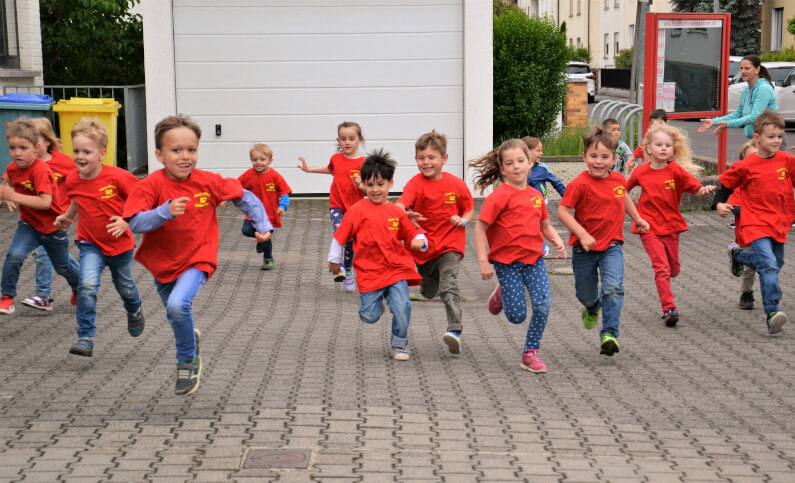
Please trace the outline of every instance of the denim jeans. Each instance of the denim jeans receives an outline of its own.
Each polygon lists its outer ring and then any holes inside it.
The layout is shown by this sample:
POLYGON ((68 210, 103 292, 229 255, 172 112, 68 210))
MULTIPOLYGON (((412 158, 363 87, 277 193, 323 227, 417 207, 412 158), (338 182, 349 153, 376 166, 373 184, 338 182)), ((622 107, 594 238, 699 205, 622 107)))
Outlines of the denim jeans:
POLYGON ((409 298, 408 285, 404 279, 387 287, 373 291, 360 294, 361 304, 359 315, 362 321, 372 324, 378 321, 382 313, 382 299, 386 300, 387 305, 393 316, 392 325, 391 347, 405 349, 407 345, 407 333, 411 315, 411 306, 409 298))
MULTIPOLYGON (((353 250, 353 241, 351 240, 344 245, 344 253, 342 265, 346 272, 352 270, 354 253, 353 250)), ((336 232, 343 220, 344 214, 340 208, 330 208, 329 213, 333 228, 333 232, 336 232)))
POLYGON ((184 272, 174 281, 167 283, 161 283, 155 279, 154 283, 162 302, 166 309, 166 315, 174 333, 176 344, 178 362, 189 362, 195 357, 196 350, 194 334, 194 322, 192 308, 192 301, 207 280, 207 273, 195 268, 191 268, 184 272))
POLYGON ((532 265, 517 261, 510 264, 505 264, 498 262, 493 263, 496 274, 501 288, 504 311, 507 318, 512 324, 522 324, 527 317, 527 308, 525 288, 530 295, 532 306, 532 313, 528 327, 524 351, 531 350, 538 350, 543 333, 548 320, 551 305, 548 275, 543 257, 539 257, 536 263, 532 265))
POLYGON ((777 312, 780 299, 780 290, 778 280, 780 270, 784 264, 784 244, 777 242, 768 236, 750 242, 751 251, 742 251, 736 256, 737 261, 752 268, 759 274, 761 292, 764 309, 766 313, 777 312))
POLYGON ((80 283, 78 294, 76 311, 78 328, 77 329, 78 337, 93 337, 96 332, 95 320, 96 316, 97 293, 101 282, 101 275, 105 267, 109 267, 114 285, 123 302, 126 311, 130 314, 136 314, 141 307, 141 300, 132 275, 133 249, 114 256, 108 256, 102 253, 96 245, 87 241, 77 241, 76 243, 80 251, 80 283))
MULTIPOLYGON (((263 251, 263 259, 273 261, 272 246, 272 238, 274 230, 271 230, 271 239, 267 241, 262 243, 263 251)), ((250 220, 246 219, 243 224, 241 231, 244 236, 254 238, 255 236, 255 230, 250 220)))
MULTIPOLYGON (((39 245, 39 248, 33 251, 32 257, 36 264, 36 275, 35 279, 36 295, 43 298, 50 297, 52 292, 51 288, 53 271, 53 265, 44 247, 39 245)), ((79 264, 69 253, 69 263, 79 264)))
POLYGON ((609 334, 615 337, 619 336, 620 315, 623 303, 624 292, 623 287, 624 266, 622 244, 615 242, 603 251, 591 251, 587 252, 579 246, 573 247, 572 264, 574 273, 576 297, 591 313, 595 313, 598 309, 602 308, 602 328, 599 336, 609 334), (599 289, 599 281, 601 277, 601 293, 599 289))
POLYGON ((462 332, 462 313, 460 295, 457 279, 462 254, 452 251, 444 253, 437 258, 417 266, 418 271, 422 278, 420 292, 426 299, 431 299, 439 295, 445 307, 448 324, 447 331, 462 332))
POLYGON ((73 291, 77 291, 79 283, 79 265, 69 256, 68 249, 69 240, 67 232, 58 230, 52 233, 44 235, 27 223, 20 220, 12 242, 6 257, 2 272, 2 281, 0 287, 2 294, 14 298, 16 294, 16 288, 21 267, 28 255, 40 246, 44 247, 56 272, 65 277, 73 291))

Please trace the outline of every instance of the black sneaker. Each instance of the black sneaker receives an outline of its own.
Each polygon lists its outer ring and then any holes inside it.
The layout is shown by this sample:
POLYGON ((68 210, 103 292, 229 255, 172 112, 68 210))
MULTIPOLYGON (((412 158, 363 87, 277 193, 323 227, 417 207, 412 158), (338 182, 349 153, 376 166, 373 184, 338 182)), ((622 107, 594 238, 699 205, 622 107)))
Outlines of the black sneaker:
POLYGON ((742 252, 742 248, 736 243, 732 243, 728 246, 727 251, 731 261, 731 270, 732 274, 736 277, 740 277, 744 270, 743 264, 737 261, 736 258, 739 253, 742 252))
POLYGON ((610 334, 605 334, 601 339, 600 354, 611 356, 614 354, 619 352, 619 346, 618 342, 614 336, 610 334))
POLYGON ((83 337, 79 339, 69 350, 69 353, 86 357, 92 357, 94 344, 92 339, 83 337))
POLYGON ((143 332, 145 324, 145 320, 144 315, 141 308, 136 314, 132 314, 128 313, 127 316, 128 333, 133 337, 137 337, 143 332))
POLYGON ((194 358, 190 361, 177 364, 177 378, 175 388, 175 395, 188 395, 193 393, 199 388, 200 382, 200 377, 203 366, 200 354, 200 331, 194 328, 194 335, 196 343, 194 358))
POLYGON ((786 315, 782 312, 772 312, 767 315, 766 323, 768 327, 768 331, 770 335, 776 334, 781 332, 783 326, 788 320, 786 315))
POLYGON ((667 327, 675 327, 679 319, 679 315, 677 309, 670 309, 663 312, 662 319, 667 327))
POLYGON ((256 244, 256 253, 263 253, 264 251, 264 244, 261 242, 260 242, 256 244))
POLYGON ((752 310, 754 307, 754 301, 753 292, 742 292, 738 305, 740 309, 745 310, 752 310))

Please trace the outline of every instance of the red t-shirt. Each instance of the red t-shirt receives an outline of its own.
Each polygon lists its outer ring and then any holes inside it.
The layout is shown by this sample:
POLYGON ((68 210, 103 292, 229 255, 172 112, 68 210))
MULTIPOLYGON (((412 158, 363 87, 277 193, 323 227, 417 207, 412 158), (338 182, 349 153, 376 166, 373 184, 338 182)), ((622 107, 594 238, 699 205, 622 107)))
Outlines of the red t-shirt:
POLYGON ((103 165, 100 174, 92 179, 82 179, 76 171, 67 176, 64 183, 64 194, 70 197, 77 205, 78 212, 77 235, 76 240, 82 240, 90 242, 97 246, 101 252, 107 256, 115 256, 133 249, 135 245, 135 241, 129 229, 117 239, 109 233, 106 226, 111 216, 122 216, 125 202, 134 188, 139 182, 138 178, 125 170, 114 166, 103 165))
POLYGON ((529 186, 521 190, 504 183, 485 199, 479 214, 479 220, 489 224, 486 233, 489 245, 489 261, 510 264, 517 261, 528 264, 534 264, 543 254, 543 236, 540 230, 541 221, 548 218, 545 200, 543 194, 529 186))
POLYGON ((160 283, 172 282, 188 269, 195 268, 208 273, 208 280, 217 268, 217 258, 219 235, 216 207, 221 201, 238 199, 243 196, 243 189, 239 181, 233 178, 224 178, 215 173, 195 169, 187 180, 181 181, 171 180, 162 168, 149 175, 136 186, 125 202, 123 218, 128 219, 140 212, 153 210, 167 201, 183 197, 191 198, 183 215, 167 221, 160 227, 143 235, 143 240, 134 258, 147 268, 160 283))
POLYGON ((795 198, 792 191, 795 186, 795 157, 783 151, 778 151, 770 158, 763 158, 754 153, 741 161, 736 161, 729 170, 720 175, 719 180, 723 186, 733 189, 742 188, 740 203, 742 208, 740 217, 735 229, 738 234, 737 239, 747 244, 760 238, 769 237, 781 243, 786 242, 788 232, 795 218, 795 198))
POLYGON ((639 159, 639 161, 636 161, 636 165, 642 163, 644 154, 643 151, 642 146, 643 145, 639 146, 634 150, 633 155, 634 157, 639 159))
MULTIPOLYGON (((640 186, 642 190, 637 206, 639 213, 650 225, 648 233, 656 235, 665 235, 686 231, 688 227, 679 209, 679 205, 684 192, 695 193, 702 185, 697 179, 674 162, 670 162, 664 169, 652 169, 649 163, 640 166, 633 171, 627 184, 627 192, 631 191, 635 186, 640 186)), ((633 221, 632 232, 639 233, 633 221)))
POLYGON ((51 152, 52 159, 46 163, 53 173, 54 179, 58 187, 59 195, 58 208, 63 214, 69 207, 72 201, 64 193, 63 184, 69 174, 76 171, 76 167, 73 158, 61 152, 51 152))
POLYGON ((258 197, 264 206, 270 222, 273 227, 281 227, 281 216, 277 214, 279 203, 281 196, 292 193, 291 189, 282 176, 272 168, 265 172, 260 174, 252 168, 242 174, 238 179, 244 188, 250 191, 258 197))
MULTIPOLYGON (((595 178, 585 171, 579 175, 566 187, 566 191, 560 203, 564 207, 575 208, 574 217, 596 241, 593 251, 604 251, 615 241, 623 243, 623 226, 625 214, 626 178, 618 172, 610 171, 608 176, 604 178, 595 178)), ((572 233, 569 238, 569 246, 581 245, 579 239, 572 233)))
POLYGON ((449 221, 452 216, 460 216, 474 209, 474 200, 466 184, 459 178, 449 173, 443 172, 441 180, 430 180, 421 174, 414 175, 405 186, 402 195, 397 202, 422 215, 428 220, 421 223, 422 228, 426 231, 429 247, 425 252, 411 250, 416 263, 423 264, 436 259, 444 253, 452 251, 458 252, 463 256, 465 251, 466 235, 465 227, 456 227, 449 221))
POLYGON ((15 191, 20 194, 37 196, 42 193, 50 194, 53 198, 50 208, 46 210, 39 210, 27 207, 19 204, 20 219, 29 224, 41 234, 48 234, 58 231, 53 222, 57 216, 63 213, 58 207, 58 190, 52 172, 44 161, 37 158, 29 167, 23 170, 13 161, 7 166, 6 173, 15 191))
POLYGON ((357 275, 356 279, 359 292, 364 293, 384 288, 404 279, 411 286, 421 283, 421 278, 417 272, 412 258, 402 241, 410 242, 418 234, 424 233, 410 222, 406 213, 391 202, 376 205, 368 200, 361 200, 349 209, 333 237, 343 246, 349 240, 354 239, 354 266, 357 275))
POLYGON ((342 153, 337 153, 331 157, 328 167, 334 177, 330 189, 330 208, 339 208, 345 213, 356 203, 364 198, 364 194, 355 184, 353 180, 353 176, 360 173, 361 167, 364 161, 364 157, 353 159, 346 158, 342 153))

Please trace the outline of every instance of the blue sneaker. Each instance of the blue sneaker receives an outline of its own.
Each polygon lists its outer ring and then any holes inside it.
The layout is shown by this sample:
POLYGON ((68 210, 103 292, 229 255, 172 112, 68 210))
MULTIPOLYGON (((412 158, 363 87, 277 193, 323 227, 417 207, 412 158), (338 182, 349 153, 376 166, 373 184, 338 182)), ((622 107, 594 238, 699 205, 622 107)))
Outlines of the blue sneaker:
POLYGON ((69 349, 69 353, 86 357, 92 357, 94 344, 92 338, 82 337, 69 349))
POLYGON ((448 347, 450 353, 454 354, 458 354, 461 352, 462 344, 461 336, 459 332, 455 331, 448 331, 443 335, 443 340, 448 347))
POLYGON ((144 315, 140 307, 136 314, 127 313, 128 333, 133 337, 137 337, 143 332, 145 324, 145 320, 144 315))

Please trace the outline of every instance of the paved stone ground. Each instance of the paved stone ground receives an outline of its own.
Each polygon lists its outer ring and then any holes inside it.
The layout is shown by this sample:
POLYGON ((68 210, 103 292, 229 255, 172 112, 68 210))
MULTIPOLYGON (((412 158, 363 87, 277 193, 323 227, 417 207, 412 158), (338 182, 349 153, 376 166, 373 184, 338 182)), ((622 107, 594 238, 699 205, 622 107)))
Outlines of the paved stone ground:
MULTIPOLYGON (((597 333, 582 329, 571 274, 551 275, 553 309, 540 352, 551 371, 539 376, 518 369, 526 325, 514 326, 488 313, 484 304, 494 284, 479 280, 472 242, 460 273, 465 315, 464 353, 451 356, 440 339, 447 324, 439 301, 415 302, 410 334, 411 361, 395 362, 389 356, 389 322, 368 326, 357 319, 358 296, 344 293, 326 272, 325 258, 331 232, 325 201, 295 200, 275 238, 276 271, 262 272, 252 242, 239 234, 242 216, 231 206, 221 210, 220 268, 194 302, 206 368, 198 393, 187 397, 174 396, 174 341, 149 275, 137 264, 134 272, 145 303, 146 331, 137 340, 127 336, 123 309, 106 273, 100 295, 95 357, 86 360, 66 353, 75 338, 74 308, 68 304, 69 290, 62 279, 55 280, 56 310, 45 316, 19 305, 16 314, 0 317, 0 481, 458 481, 793 481, 795 473, 795 360, 792 322, 781 337, 767 336, 761 308, 748 312, 736 309, 740 282, 729 275, 725 247, 733 238, 732 230, 712 213, 687 213, 691 230, 682 237, 682 274, 673 284, 683 319, 674 330, 662 325, 650 264, 636 236, 628 235, 621 352, 611 359, 599 354, 597 333), (311 464, 308 470, 242 470, 242 459, 249 448, 312 448, 311 464)), ((14 215, 0 214, 0 251, 5 254, 15 227, 14 215)), ((790 246, 781 279, 785 294, 791 294, 795 283, 793 251, 790 246)), ((33 266, 25 265, 18 300, 33 293, 33 266)), ((566 273, 567 262, 552 260, 549 270, 566 273)), ((791 296, 785 296, 781 309, 795 315, 791 296)))

